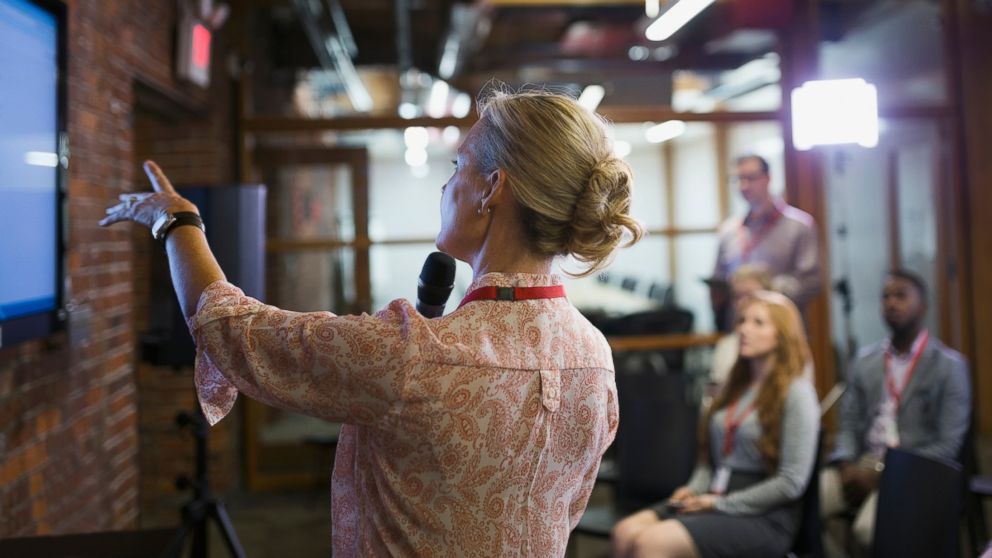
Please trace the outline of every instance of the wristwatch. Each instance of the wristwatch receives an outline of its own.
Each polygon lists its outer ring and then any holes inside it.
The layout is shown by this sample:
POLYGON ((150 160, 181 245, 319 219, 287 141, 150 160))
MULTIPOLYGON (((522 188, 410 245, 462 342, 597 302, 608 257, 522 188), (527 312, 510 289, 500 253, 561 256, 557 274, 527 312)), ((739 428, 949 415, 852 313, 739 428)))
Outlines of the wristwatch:
POLYGON ((172 230, 178 227, 187 225, 194 226, 205 232, 205 227, 201 217, 195 212, 167 212, 155 221, 151 229, 151 233, 154 238, 161 243, 164 244, 167 236, 172 230))

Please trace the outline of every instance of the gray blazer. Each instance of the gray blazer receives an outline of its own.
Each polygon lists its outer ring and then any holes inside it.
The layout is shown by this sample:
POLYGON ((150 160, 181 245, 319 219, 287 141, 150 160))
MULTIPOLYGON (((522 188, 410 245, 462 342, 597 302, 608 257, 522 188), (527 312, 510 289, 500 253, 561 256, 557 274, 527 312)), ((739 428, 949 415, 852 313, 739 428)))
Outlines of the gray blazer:
MULTIPOLYGON (((902 403, 898 410, 897 422, 901 446, 926 455, 957 461, 960 448, 971 419, 971 398, 970 377, 967 363, 963 356, 931 336, 914 373, 903 394, 902 403)), ((865 435, 876 415, 884 395, 884 344, 880 342, 861 350, 851 365, 846 390, 842 399, 841 422, 835 450, 830 461, 846 460, 854 461, 866 451, 865 435)))

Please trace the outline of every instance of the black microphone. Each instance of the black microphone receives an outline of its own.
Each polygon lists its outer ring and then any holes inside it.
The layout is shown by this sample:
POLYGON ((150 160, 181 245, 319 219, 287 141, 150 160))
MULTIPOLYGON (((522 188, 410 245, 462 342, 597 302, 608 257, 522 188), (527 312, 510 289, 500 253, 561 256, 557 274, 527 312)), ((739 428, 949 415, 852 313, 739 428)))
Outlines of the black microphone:
POLYGON ((455 269, 455 260, 450 256, 441 252, 433 252, 427 258, 423 266, 418 282, 416 310, 428 318, 440 317, 444 311, 445 305, 454 285, 455 269))

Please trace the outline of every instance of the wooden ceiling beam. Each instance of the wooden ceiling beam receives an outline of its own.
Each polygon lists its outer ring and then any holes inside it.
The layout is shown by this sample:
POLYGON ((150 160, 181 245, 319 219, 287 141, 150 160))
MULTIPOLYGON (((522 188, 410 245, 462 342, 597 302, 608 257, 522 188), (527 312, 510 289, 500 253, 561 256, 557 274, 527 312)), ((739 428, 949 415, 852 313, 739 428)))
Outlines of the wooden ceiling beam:
MULTIPOLYGON (((415 126, 443 128, 449 126, 468 128, 478 120, 474 113, 464 118, 447 117, 441 118, 424 117, 411 119, 406 119, 393 115, 354 116, 319 119, 280 117, 251 117, 242 121, 242 127, 245 132, 258 134, 284 132, 340 131, 382 129, 397 129, 415 126)), ((635 123, 655 121, 678 120, 689 122, 745 122, 778 120, 781 116, 780 112, 774 111, 689 113, 674 111, 670 107, 658 106, 638 106, 616 107, 604 106, 598 112, 614 123, 635 123)))

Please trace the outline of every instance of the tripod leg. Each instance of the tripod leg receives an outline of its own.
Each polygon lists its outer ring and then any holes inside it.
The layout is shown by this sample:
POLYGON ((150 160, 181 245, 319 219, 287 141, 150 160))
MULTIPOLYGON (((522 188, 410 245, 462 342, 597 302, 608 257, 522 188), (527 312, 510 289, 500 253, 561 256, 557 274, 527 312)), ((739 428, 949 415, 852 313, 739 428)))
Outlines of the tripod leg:
POLYGON ((223 539, 231 556, 235 558, 247 558, 238 538, 223 502, 219 501, 213 501, 210 512, 217 523, 223 539))
POLYGON ((202 515, 194 525, 193 530, 193 538, 191 550, 191 558, 207 558, 208 554, 208 544, 207 515, 202 515))
POLYGON ((169 547, 162 556, 162 558, 181 558, 184 549, 188 538, 191 533, 191 527, 185 520, 183 523, 169 547))

